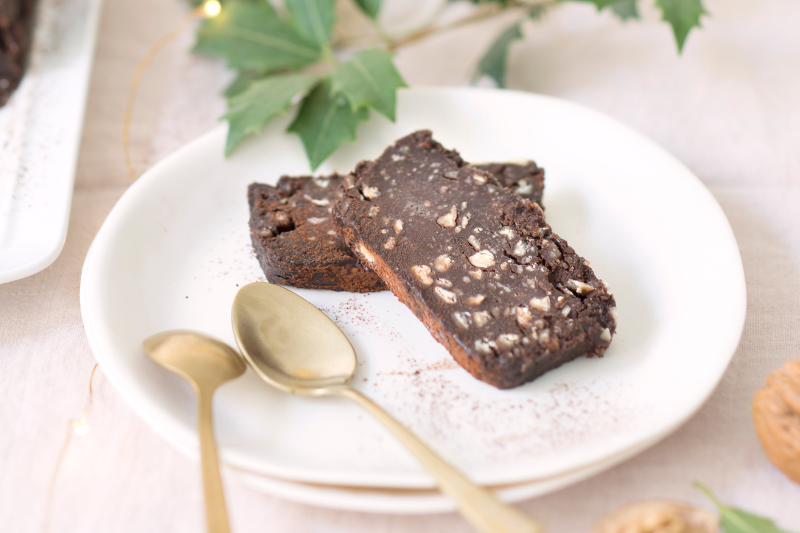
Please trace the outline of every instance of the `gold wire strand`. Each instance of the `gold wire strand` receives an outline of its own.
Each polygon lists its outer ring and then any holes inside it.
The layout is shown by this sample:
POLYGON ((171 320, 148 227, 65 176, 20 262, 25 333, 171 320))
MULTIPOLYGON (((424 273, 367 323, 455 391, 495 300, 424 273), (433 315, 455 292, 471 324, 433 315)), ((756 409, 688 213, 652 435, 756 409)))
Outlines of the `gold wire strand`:
POLYGON ((135 69, 127 100, 123 126, 122 141, 126 166, 132 181, 136 181, 137 177, 131 160, 129 144, 130 130, 134 104, 139 84, 145 71, 157 54, 167 45, 176 39, 188 25, 197 18, 211 16, 207 4, 213 3, 219 6, 214 0, 210 1, 186 13, 172 29, 149 48, 135 69))

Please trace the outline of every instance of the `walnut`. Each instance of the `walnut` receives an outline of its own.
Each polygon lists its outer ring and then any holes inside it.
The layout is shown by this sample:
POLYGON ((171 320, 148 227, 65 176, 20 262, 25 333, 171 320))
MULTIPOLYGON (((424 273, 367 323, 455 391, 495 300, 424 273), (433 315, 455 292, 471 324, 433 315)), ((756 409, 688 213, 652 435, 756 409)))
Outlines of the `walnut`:
POLYGON ((755 393, 752 406, 752 414, 757 435, 766 454, 770 461, 793 481, 800 484, 800 359, 794 359, 787 362, 778 370, 766 377, 766 386, 755 393))
POLYGON ((376 187, 364 186, 361 191, 362 196, 366 199, 373 199, 381 196, 380 190, 376 187))
POLYGON ((634 503, 625 506, 607 515, 597 522, 592 529, 592 533, 717 533, 719 529, 717 518, 712 512, 675 502, 654 500, 634 503))
POLYGON ((447 214, 440 216, 436 221, 439 226, 446 228, 451 228, 455 227, 457 218, 457 210, 456 206, 452 206, 450 210, 447 214))

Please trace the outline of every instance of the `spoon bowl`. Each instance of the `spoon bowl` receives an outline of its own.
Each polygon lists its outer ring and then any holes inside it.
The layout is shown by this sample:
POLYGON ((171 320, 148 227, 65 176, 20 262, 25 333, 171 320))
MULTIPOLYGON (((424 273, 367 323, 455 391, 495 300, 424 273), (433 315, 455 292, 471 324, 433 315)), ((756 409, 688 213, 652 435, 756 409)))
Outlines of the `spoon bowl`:
POLYGON ((282 287, 267 283, 252 283, 240 288, 233 302, 232 318, 235 337, 245 359, 258 375, 266 382, 285 392, 317 396, 337 395, 346 397, 363 407, 384 424, 417 458, 435 478, 440 489, 454 500, 463 516, 479 530, 486 533, 542 533, 542 526, 513 507, 498 500, 492 492, 476 485, 438 455, 389 414, 371 400, 347 384, 355 370, 357 363, 354 349, 341 330, 321 311, 294 293, 282 287))
POLYGON ((329 318, 310 303, 282 287, 266 283, 252 283, 239 290, 234 301, 232 320, 236 339, 247 362, 261 378, 281 390, 297 394, 318 395, 331 394, 329 389, 346 384, 354 374, 357 364, 356 354, 351 344, 338 327, 329 318))

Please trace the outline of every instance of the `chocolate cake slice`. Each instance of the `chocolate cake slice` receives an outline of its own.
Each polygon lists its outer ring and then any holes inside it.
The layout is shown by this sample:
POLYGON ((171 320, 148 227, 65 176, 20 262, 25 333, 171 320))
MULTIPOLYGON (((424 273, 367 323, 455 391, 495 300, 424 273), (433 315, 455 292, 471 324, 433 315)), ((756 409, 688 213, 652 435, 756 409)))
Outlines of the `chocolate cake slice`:
POLYGON ((252 243, 261 267, 270 282, 302 288, 325 289, 338 291, 367 292, 387 289, 381 279, 372 271, 362 265, 335 233, 332 222, 331 210, 334 194, 343 178, 335 174, 324 178, 302 177, 281 177, 276 187, 255 183, 249 186, 248 195, 251 212, 250 225, 252 243))
POLYGON ((541 207, 491 183, 485 171, 468 166, 455 151, 448 151, 432 139, 430 131, 420 131, 400 140, 374 162, 363 162, 343 181, 332 213, 337 232, 362 261, 376 271, 394 294, 420 318, 435 338, 447 348, 458 363, 477 378, 503 389, 523 384, 564 363, 582 355, 603 355, 615 330, 615 303, 606 286, 579 255, 545 223, 541 207))
POLYGON ((4 106, 11 94, 18 86, 23 74, 28 51, 30 47, 30 33, 32 24, 35 0, 0 0, 0 107, 4 106))
MULTIPOLYGON (((276 188, 262 184, 252 184, 249 189, 251 216, 250 224, 253 244, 267 279, 273 282, 297 287, 356 292, 386 291, 386 286, 375 273, 362 265, 335 234, 330 213, 330 203, 342 178, 335 174, 324 178, 282 176, 276 188), (299 234, 289 234, 299 228, 299 234)), ((543 172, 532 161, 523 165, 504 163, 491 163, 477 167, 497 171, 490 179, 493 184, 510 186, 541 199, 543 186, 543 172)))

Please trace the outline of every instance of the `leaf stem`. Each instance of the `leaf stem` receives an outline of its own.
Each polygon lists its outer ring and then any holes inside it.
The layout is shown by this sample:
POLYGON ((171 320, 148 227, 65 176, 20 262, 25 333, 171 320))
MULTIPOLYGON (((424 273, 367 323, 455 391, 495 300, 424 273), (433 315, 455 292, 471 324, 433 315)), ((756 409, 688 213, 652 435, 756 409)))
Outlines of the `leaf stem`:
POLYGON ((727 507, 715 497, 711 490, 701 483, 696 480, 693 484, 696 488, 705 494, 718 508, 722 509, 727 507))

